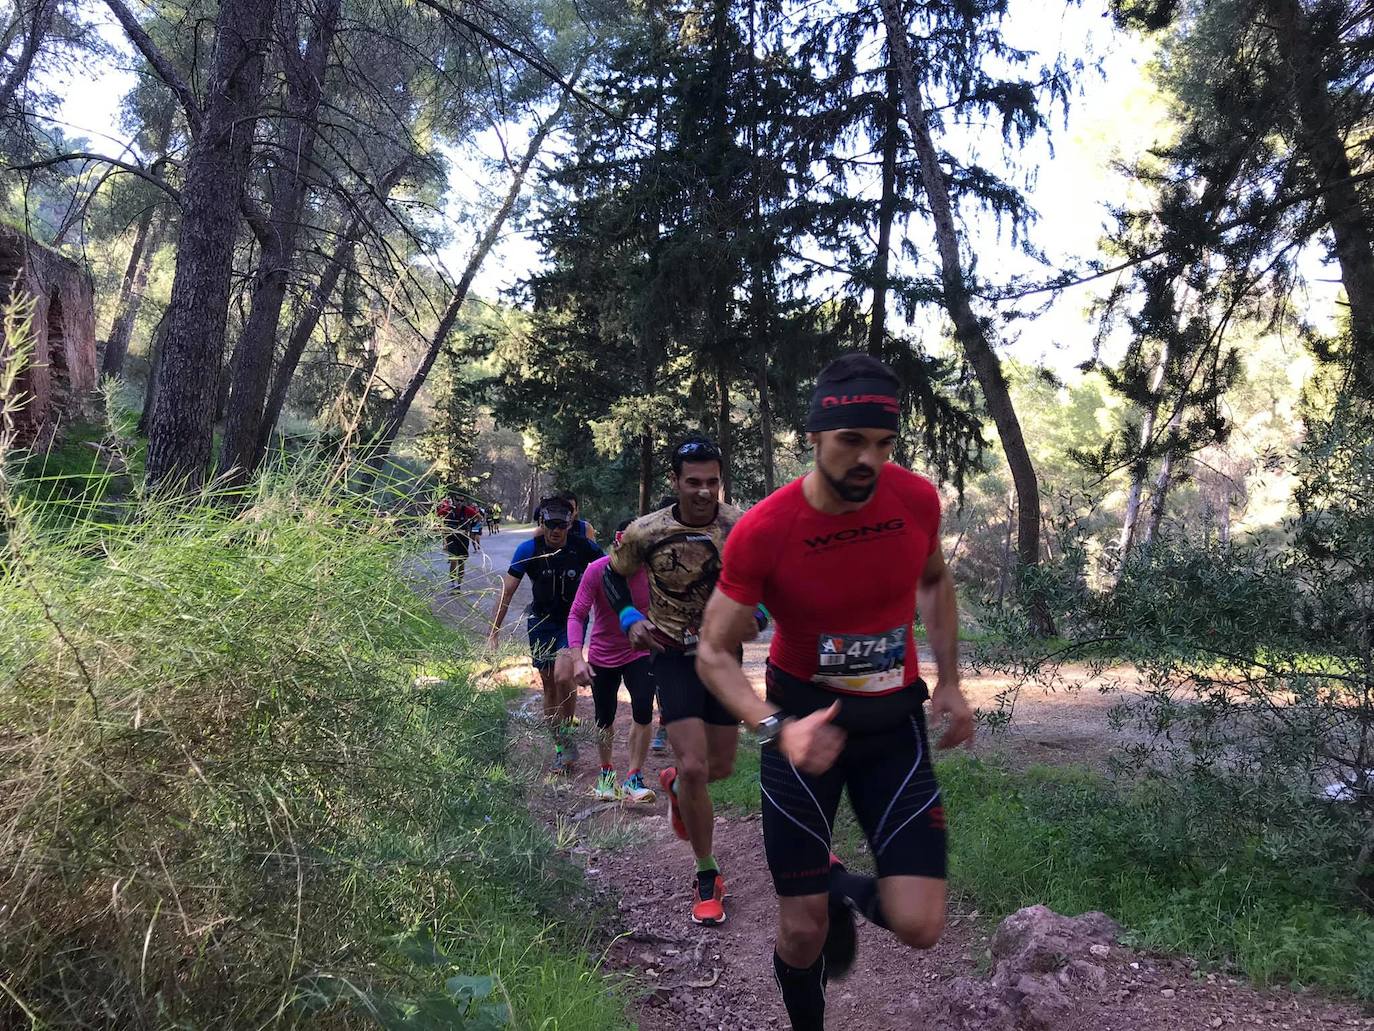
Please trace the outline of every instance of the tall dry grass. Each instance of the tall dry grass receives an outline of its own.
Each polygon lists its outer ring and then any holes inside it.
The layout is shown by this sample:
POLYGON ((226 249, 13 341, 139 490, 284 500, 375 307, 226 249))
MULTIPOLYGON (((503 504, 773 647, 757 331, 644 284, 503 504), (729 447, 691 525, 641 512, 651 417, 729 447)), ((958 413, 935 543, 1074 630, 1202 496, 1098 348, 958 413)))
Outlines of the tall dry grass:
MULTIPOLYGON (((505 698, 471 687, 465 641, 439 624, 403 572, 429 539, 352 497, 332 468, 306 460, 267 471, 233 497, 212 491, 173 503, 135 491, 121 500, 87 492, 29 492, 14 474, 0 485, 0 1026, 248 1028, 303 1024, 314 1026, 609 1028, 623 1026, 623 1006, 585 954, 593 915, 569 906, 579 895, 575 873, 552 857, 549 839, 531 823, 504 765, 505 698)), ((0 439, 0 468, 21 468, 11 435, 0 439)), ((15 390, 11 359, 0 382, 6 398, 15 390)), ((7 325, 22 340, 22 316, 7 325)))

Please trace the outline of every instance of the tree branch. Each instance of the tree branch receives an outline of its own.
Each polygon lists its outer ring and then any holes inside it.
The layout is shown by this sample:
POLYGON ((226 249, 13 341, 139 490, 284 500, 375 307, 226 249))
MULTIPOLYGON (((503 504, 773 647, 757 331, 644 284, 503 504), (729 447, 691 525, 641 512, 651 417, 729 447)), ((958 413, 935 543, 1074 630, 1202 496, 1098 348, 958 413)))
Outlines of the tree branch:
POLYGON ((509 42, 461 14, 448 5, 437 0, 415 0, 418 4, 435 12, 445 19, 464 28, 478 36, 497 50, 506 52, 523 62, 563 89, 566 95, 613 119, 620 120, 618 115, 576 88, 577 75, 567 78, 541 54, 531 53, 509 42))
POLYGON ((136 165, 103 155, 87 152, 68 152, 38 161, 8 166, 8 171, 14 172, 39 169, 73 160, 97 161, 111 165, 135 175, 160 189, 168 195, 180 206, 181 201, 180 193, 154 174, 136 165))
MULTIPOLYGON (((1005 291, 973 291, 977 297, 994 302, 1014 301, 1043 293, 1057 293, 1072 287, 1083 285, 1141 265, 1166 254, 1174 247, 1171 243, 1142 252, 1118 263, 1079 276, 1065 276, 1027 288, 1005 291)), ((1268 210, 1271 215, 1321 197, 1330 190, 1331 183, 1275 202, 1268 210)), ((1249 213, 1211 226, 1212 238, 1220 234, 1255 223, 1256 215, 1249 213)), ((1357 184, 1374 178, 1374 171, 1367 171, 1350 176, 1345 183, 1357 184)))
POLYGON ((192 89, 151 39, 122 0, 105 0, 106 4, 115 16, 135 46, 157 73, 160 79, 175 93, 185 112, 192 136, 198 134, 204 117, 192 89))

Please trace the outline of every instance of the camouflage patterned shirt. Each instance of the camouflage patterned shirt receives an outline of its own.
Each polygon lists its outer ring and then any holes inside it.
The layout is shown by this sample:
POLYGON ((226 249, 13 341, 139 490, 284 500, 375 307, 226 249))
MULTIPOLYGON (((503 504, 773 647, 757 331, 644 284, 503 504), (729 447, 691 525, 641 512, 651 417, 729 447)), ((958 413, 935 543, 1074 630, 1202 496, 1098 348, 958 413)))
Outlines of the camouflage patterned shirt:
POLYGON ((663 644, 680 649, 693 649, 697 643, 702 614, 721 570, 721 558, 727 534, 743 514, 737 507, 721 503, 718 507, 715 519, 705 526, 688 526, 675 517, 676 506, 653 512, 639 518, 628 527, 611 553, 610 567, 626 579, 642 567, 649 571, 650 609, 646 615, 657 629, 663 644))

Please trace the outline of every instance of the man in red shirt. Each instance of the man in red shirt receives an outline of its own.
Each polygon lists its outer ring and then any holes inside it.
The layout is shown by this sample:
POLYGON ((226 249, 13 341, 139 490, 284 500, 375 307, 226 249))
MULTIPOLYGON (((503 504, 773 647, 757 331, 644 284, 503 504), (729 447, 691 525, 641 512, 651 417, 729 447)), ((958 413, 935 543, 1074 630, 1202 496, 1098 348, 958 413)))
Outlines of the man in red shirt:
POLYGON ((445 524, 445 549, 448 554, 450 578, 455 589, 461 587, 470 549, 474 543, 472 532, 473 522, 478 516, 478 509, 471 502, 461 499, 455 488, 450 490, 436 508, 436 513, 445 524))
POLYGON ((745 513, 726 542, 720 578, 705 611, 696 668, 713 695, 759 734, 765 848, 780 906, 774 969, 794 1031, 822 1031, 826 980, 846 974, 855 954, 853 911, 890 930, 914 948, 930 948, 943 931, 946 907, 944 814, 927 744, 923 703, 930 698, 932 717, 948 720, 939 747, 951 747, 972 738, 974 716, 958 685, 957 612, 953 582, 939 546, 940 502, 932 483, 889 462, 900 424, 899 380, 888 366, 864 354, 850 354, 831 362, 819 376, 806 429, 815 453, 815 468, 745 513), (830 852, 831 827, 845 787, 870 846, 878 877, 852 875, 830 852), (738 660, 738 644, 750 635, 760 603, 774 620, 765 699, 757 697, 738 660), (920 678, 912 622, 918 607, 939 669, 933 694, 920 678))

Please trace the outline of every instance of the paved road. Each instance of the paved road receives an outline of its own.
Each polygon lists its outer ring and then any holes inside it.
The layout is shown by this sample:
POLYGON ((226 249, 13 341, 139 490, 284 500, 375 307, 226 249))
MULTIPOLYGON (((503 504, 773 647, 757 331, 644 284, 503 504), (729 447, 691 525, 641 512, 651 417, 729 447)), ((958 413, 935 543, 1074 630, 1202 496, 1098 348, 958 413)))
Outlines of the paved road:
MULTIPOLYGON (((481 539, 481 551, 474 551, 469 557, 460 589, 455 589, 449 580, 446 553, 438 546, 425 556, 425 577, 433 582, 435 590, 433 601, 436 613, 451 625, 485 638, 501 589, 502 578, 518 545, 532 536, 532 528, 517 530, 506 530, 494 535, 484 534, 481 539)), ((503 639, 525 644, 523 612, 532 599, 528 578, 524 578, 512 600, 503 631, 503 639)))

